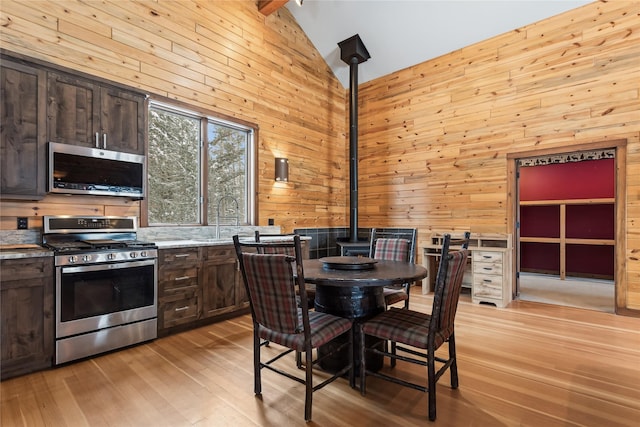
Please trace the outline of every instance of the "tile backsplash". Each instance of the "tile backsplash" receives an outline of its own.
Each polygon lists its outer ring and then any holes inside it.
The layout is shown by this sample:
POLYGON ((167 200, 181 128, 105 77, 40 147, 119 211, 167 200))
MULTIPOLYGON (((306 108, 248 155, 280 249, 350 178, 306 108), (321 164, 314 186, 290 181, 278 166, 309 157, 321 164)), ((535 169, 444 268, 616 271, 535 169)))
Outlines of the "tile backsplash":
MULTIPOLYGON (((341 228, 308 228, 294 229, 294 233, 304 236, 312 237, 309 246, 309 258, 316 259, 329 256, 339 256, 340 254, 337 242, 340 241, 348 240, 350 235, 350 230, 346 227, 341 228)), ((358 240, 368 241, 370 232, 368 228, 358 229, 358 240)))
MULTIPOLYGON (((217 232, 215 226, 195 226, 191 227, 146 227, 137 229, 137 235, 138 239, 152 242, 160 240, 180 240, 203 239, 216 239, 217 232)), ((0 244, 4 245, 27 244, 42 244, 42 228, 35 228, 26 230, 0 230, 0 244)), ((256 229, 265 234, 277 234, 281 232, 280 226, 262 226, 258 227, 252 226, 220 226, 220 238, 231 240, 232 235, 237 234, 245 236, 253 236, 256 229)))
MULTIPOLYGON (((337 244, 339 241, 349 241, 350 235, 350 230, 346 227, 337 227, 335 228, 306 228, 294 229, 294 233, 304 236, 312 237, 309 246, 309 255, 311 259, 316 259, 329 256, 340 256, 340 249, 337 244)), ((371 228, 358 228, 358 241, 368 242, 370 238, 371 228)), ((393 232, 403 233, 412 229, 404 228, 380 228, 376 229, 380 231, 395 233, 393 232)))

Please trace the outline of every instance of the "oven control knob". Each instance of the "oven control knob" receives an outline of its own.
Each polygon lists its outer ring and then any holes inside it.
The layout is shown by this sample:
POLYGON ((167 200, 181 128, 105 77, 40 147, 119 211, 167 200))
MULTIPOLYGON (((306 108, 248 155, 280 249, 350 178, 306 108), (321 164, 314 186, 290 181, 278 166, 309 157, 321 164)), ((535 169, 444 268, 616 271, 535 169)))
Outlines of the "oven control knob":
POLYGON ((148 255, 146 251, 141 251, 140 254, 141 257, 146 258, 148 255))
POLYGON ((73 255, 71 257, 70 255, 68 259, 69 263, 73 264, 77 262, 78 258, 77 256, 73 255))
POLYGON ((129 254, 130 258, 136 258, 138 254, 136 253, 138 252, 132 252, 129 254))
POLYGON ((91 261, 91 255, 85 255, 82 257, 82 261, 84 262, 88 262, 91 261))
POLYGON ((114 253, 110 253, 107 255, 107 259, 110 260, 112 260, 116 259, 117 255, 114 253))

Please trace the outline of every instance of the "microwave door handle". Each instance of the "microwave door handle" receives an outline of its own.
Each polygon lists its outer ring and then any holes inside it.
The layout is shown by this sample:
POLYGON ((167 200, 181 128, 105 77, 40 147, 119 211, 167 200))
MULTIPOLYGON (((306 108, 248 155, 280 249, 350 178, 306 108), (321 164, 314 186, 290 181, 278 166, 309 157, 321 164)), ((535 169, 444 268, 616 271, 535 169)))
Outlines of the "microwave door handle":
POLYGON ((99 141, 99 132, 96 132, 95 135, 95 148, 100 148, 99 141))

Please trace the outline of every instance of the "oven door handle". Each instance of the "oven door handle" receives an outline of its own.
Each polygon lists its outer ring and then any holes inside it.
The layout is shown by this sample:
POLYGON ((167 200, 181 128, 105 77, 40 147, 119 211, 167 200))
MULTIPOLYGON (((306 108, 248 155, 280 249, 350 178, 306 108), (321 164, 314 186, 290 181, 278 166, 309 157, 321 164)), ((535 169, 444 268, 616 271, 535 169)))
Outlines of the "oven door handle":
POLYGON ((148 259, 150 260, 134 261, 129 261, 113 263, 107 263, 91 265, 73 266, 72 267, 66 266, 61 267, 61 273, 74 273, 94 271, 99 271, 119 269, 136 267, 152 265, 156 264, 156 259, 148 259))

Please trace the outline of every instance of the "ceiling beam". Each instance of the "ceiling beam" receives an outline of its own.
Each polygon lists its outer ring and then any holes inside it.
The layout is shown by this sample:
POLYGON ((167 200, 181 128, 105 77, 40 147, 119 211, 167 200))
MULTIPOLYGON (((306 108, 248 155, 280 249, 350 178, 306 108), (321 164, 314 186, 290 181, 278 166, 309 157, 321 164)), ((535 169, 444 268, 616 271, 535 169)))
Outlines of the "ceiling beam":
POLYGON ((266 16, 270 15, 270 14, 286 4, 289 0, 258 0, 257 5, 260 12, 266 16))

